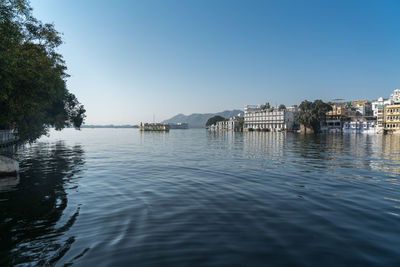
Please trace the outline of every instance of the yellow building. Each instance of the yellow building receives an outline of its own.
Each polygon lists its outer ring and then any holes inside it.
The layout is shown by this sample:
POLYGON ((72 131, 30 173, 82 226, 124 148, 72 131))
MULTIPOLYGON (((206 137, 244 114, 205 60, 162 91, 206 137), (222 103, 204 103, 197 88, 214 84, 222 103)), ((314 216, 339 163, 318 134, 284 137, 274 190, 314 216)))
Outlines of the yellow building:
POLYGON ((366 100, 358 100, 354 101, 351 101, 351 104, 353 108, 356 108, 358 106, 363 106, 367 105, 368 101, 366 100))
POLYGON ((385 106, 384 111, 384 130, 389 133, 400 133, 400 104, 396 104, 392 105, 389 105, 385 106))
POLYGON ((326 115, 331 116, 338 116, 339 118, 346 117, 347 115, 347 109, 343 106, 336 105, 332 105, 332 111, 328 111, 326 114, 326 115))

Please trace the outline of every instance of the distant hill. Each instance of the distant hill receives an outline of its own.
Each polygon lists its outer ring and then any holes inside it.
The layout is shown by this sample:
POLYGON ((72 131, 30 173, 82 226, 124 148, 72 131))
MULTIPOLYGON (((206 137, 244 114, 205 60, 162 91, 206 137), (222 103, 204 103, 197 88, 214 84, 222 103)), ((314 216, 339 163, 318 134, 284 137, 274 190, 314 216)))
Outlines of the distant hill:
POLYGON ((179 114, 167 120, 164 120, 163 123, 177 123, 182 122, 187 123, 189 124, 189 128, 205 128, 205 125, 208 119, 212 117, 217 115, 221 116, 225 118, 229 118, 235 116, 239 114, 243 115, 245 113, 241 110, 228 110, 223 112, 215 113, 207 113, 199 114, 201 113, 196 113, 189 115, 179 114))

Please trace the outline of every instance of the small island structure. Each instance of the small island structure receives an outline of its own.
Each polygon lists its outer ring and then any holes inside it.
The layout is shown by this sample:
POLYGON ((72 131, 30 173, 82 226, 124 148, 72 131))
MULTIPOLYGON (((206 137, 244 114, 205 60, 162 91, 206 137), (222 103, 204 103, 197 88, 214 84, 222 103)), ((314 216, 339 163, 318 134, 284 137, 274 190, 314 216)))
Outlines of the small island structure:
POLYGON ((142 131, 159 131, 168 132, 170 128, 168 124, 156 123, 142 123, 142 121, 139 125, 139 130, 142 131))

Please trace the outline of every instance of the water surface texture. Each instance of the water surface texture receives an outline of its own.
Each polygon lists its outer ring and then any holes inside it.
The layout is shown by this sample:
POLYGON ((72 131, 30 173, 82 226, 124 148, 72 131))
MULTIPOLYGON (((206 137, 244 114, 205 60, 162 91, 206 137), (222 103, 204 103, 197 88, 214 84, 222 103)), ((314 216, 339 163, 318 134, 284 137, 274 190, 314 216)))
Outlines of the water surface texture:
POLYGON ((21 169, 19 177, 1 178, 0 183, 0 266, 217 266, 221 265, 230 266, 400 266, 400 136, 336 135, 304 136, 295 134, 250 132, 246 133, 213 133, 202 129, 172 130, 168 133, 148 132, 142 133, 135 129, 86 129, 79 131, 68 129, 43 138, 36 143, 18 151, 17 156, 21 169))

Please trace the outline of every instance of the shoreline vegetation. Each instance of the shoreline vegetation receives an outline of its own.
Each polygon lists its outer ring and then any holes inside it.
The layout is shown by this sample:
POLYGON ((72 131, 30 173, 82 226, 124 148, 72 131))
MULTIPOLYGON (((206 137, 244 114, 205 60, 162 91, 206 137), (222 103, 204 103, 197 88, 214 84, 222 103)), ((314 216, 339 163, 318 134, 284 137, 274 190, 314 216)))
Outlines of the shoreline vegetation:
POLYGON ((0 129, 17 131, 20 143, 33 142, 41 136, 47 134, 50 128, 58 130, 68 127, 79 129, 84 122, 86 109, 68 89, 66 83, 68 76, 67 67, 62 55, 58 53, 58 48, 63 42, 61 35, 55 28, 53 24, 44 23, 33 17, 31 8, 27 0, 14 1, 10 0, 0 1, 0 95, 0 129))
POLYGON ((81 128, 139 128, 139 126, 137 125, 116 125, 110 124, 112 125, 82 125, 81 128))
MULTIPOLYGON (((68 89, 66 83, 68 76, 67 67, 62 55, 58 53, 57 49, 63 42, 61 35, 55 28, 53 24, 43 23, 34 17, 28 0, 5 0, 0 2, 0 129, 2 133, 0 144, 8 147, 33 142, 42 136, 47 134, 52 127, 59 131, 64 128, 73 127, 78 130, 84 122, 86 115, 86 109, 68 89)), ((0 156, 0 175, 17 175, 18 169, 18 162, 6 156, 0 156)), ((4 154, 1 149, 0 154, 4 154)))

